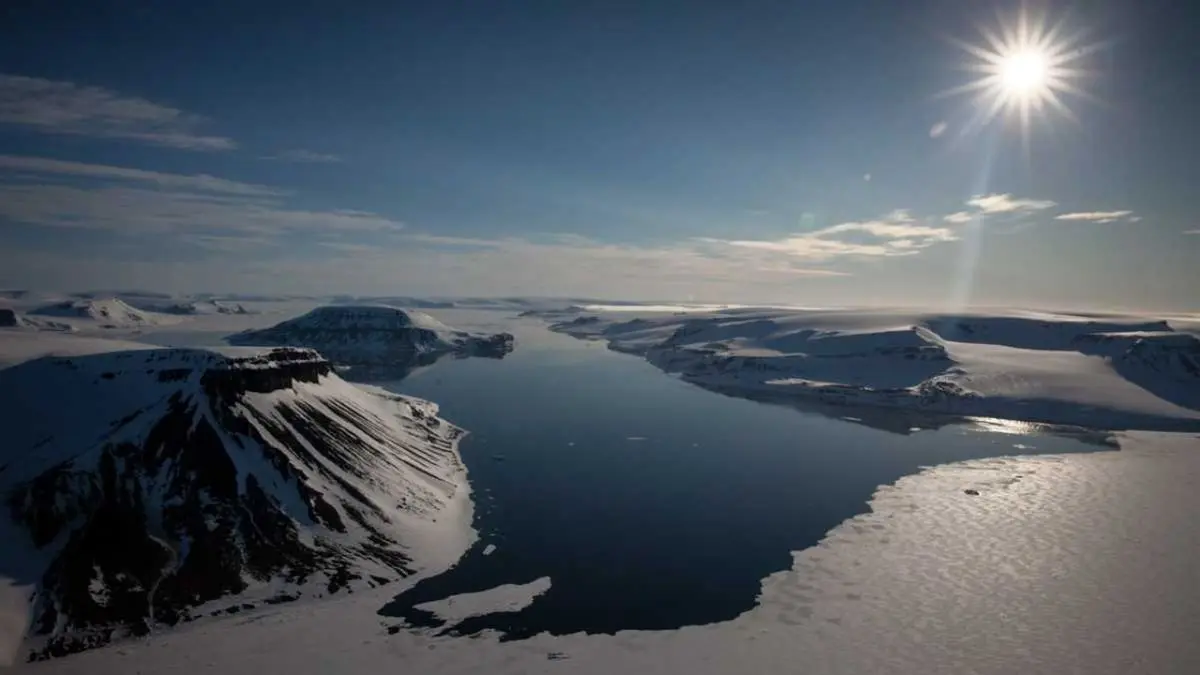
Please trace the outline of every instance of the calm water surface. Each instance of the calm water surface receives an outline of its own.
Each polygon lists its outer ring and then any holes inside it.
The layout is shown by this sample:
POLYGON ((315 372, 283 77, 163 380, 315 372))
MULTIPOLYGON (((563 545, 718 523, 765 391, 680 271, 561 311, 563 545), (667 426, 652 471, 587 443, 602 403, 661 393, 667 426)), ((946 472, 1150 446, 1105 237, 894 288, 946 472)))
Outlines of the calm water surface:
MULTIPOLYGON (((417 584, 380 611, 418 624, 437 625, 437 620, 411 606, 450 595, 550 577, 553 587, 523 611, 477 617, 450 628, 458 633, 493 628, 514 639, 538 633, 613 632, 623 629, 664 629, 729 620, 753 606, 763 577, 791 566, 791 552, 812 546, 841 521, 865 510, 875 488, 932 464, 999 455, 1080 452, 1097 449, 1074 439, 1050 435, 1001 433, 963 425, 916 432, 893 415, 886 426, 905 431, 899 434, 832 417, 719 395, 672 378, 637 358, 608 351, 603 345, 550 333, 532 320, 504 327, 517 333, 518 349, 505 360, 476 359, 441 362, 386 388, 439 402, 443 416, 471 431, 461 447, 476 500, 475 526, 482 538, 455 568, 417 584)), ((834 414, 862 417, 863 411, 846 407, 834 414)), ((913 419, 910 425, 926 428, 932 425, 913 419)))

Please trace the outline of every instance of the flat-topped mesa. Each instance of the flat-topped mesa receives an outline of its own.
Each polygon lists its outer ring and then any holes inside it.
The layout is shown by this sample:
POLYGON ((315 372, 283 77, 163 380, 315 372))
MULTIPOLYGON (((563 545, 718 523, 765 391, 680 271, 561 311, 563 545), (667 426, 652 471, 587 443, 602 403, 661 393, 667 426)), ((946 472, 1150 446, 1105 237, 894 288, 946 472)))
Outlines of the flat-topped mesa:
POLYGON ((214 395, 222 391, 231 397, 251 392, 264 393, 290 388, 297 382, 315 383, 323 376, 333 372, 333 365, 315 350, 302 348, 272 348, 242 353, 225 353, 203 349, 183 348, 163 348, 104 353, 82 356, 47 357, 28 364, 30 368, 40 365, 53 369, 82 370, 92 377, 137 386, 153 380, 159 383, 199 383, 207 394, 214 395))
POLYGON ((215 362, 205 370, 201 378, 201 384, 207 394, 212 397, 231 398, 248 392, 265 393, 291 388, 296 382, 317 383, 320 378, 333 372, 333 365, 314 350, 299 348, 275 348, 261 354, 247 357, 233 357, 215 362))
POLYGON ((388 582, 423 568, 448 566, 464 548, 470 521, 464 473, 455 445, 462 431, 437 417, 435 404, 346 384, 315 350, 285 347, 265 350, 139 349, 65 357, 45 357, 0 370, 0 423, 6 434, 0 449, 0 496, 22 536, 0 546, 0 564, 8 555, 43 556, 49 561, 39 580, 30 632, 32 658, 56 656, 96 646, 125 634, 143 634, 155 626, 172 625, 227 606, 388 582))
POLYGON ((174 302, 163 305, 152 305, 148 308, 156 312, 172 315, 198 315, 211 314, 242 315, 251 313, 240 304, 226 304, 215 301, 193 301, 189 302, 174 302))
POLYGON ((289 345, 315 348, 334 363, 341 365, 403 365, 445 354, 472 356, 502 357, 513 349, 513 336, 507 333, 485 334, 453 329, 425 313, 385 306, 359 305, 319 307, 303 315, 264 329, 250 330, 230 336, 228 342, 235 345, 289 345))

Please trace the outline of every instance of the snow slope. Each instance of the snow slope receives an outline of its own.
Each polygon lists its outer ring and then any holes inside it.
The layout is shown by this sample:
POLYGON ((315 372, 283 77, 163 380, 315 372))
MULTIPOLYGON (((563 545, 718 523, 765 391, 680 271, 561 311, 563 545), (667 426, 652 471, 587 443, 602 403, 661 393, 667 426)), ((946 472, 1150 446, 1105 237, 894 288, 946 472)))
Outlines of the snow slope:
POLYGON ((1007 315, 945 315, 893 311, 733 309, 707 313, 599 313, 576 311, 550 314, 553 330, 582 338, 607 340, 611 349, 641 355, 657 366, 697 384, 726 393, 777 400, 908 408, 958 415, 982 416, 1110 429, 1200 430, 1200 339, 1189 333, 1175 332, 1166 321, 1136 317, 1094 317, 1017 311, 1007 315))
POLYGON ((227 337, 229 343, 237 345, 287 345, 315 348, 338 365, 404 368, 428 364, 444 355, 501 357, 513 349, 513 336, 507 333, 483 334, 453 329, 425 313, 384 306, 335 305, 319 307, 303 315, 264 329, 249 330, 227 337))
POLYGON ((35 657, 57 656, 211 613, 382 584, 423 571, 437 571, 452 564, 471 542, 470 507, 464 469, 455 447, 462 431, 438 418, 435 404, 344 383, 329 363, 311 350, 226 348, 222 350, 145 348, 92 354, 108 341, 73 338, 74 355, 41 357, 0 370, 0 425, 6 432, 0 451, 0 490, 12 521, 0 557, 0 576, 17 588, 37 588, 31 604, 30 647, 35 657))

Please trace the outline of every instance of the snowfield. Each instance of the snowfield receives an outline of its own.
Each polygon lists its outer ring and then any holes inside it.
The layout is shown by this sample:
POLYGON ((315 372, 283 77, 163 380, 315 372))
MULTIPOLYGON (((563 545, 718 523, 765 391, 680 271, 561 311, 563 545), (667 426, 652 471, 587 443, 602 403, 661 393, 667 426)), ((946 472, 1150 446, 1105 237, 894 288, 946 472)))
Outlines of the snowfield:
POLYGON ((887 407, 1105 429, 1200 430, 1200 339, 1190 332, 1177 331, 1166 321, 1154 318, 1064 315, 1030 312, 949 315, 886 311, 733 309, 707 313, 589 312, 578 309, 543 314, 557 331, 585 339, 605 340, 613 350, 639 355, 660 368, 696 384, 725 393, 784 402, 887 407))

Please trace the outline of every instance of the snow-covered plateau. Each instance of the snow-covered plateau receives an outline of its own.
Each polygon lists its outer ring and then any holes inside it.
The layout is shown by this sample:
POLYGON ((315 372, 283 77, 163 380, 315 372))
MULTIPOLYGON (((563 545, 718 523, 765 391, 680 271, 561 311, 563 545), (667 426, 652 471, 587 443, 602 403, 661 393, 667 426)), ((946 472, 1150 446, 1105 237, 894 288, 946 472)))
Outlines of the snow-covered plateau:
POLYGON ((381 377, 399 379, 396 374, 404 369, 430 364, 443 356, 479 356, 500 358, 512 351, 515 339, 508 333, 483 334, 450 328, 426 313, 380 305, 330 305, 316 308, 303 315, 263 329, 252 329, 229 336, 228 343, 236 345, 281 345, 311 347, 340 366, 355 368, 355 376, 376 374, 370 369, 383 369, 381 377))
POLYGON ((605 340, 612 350, 639 355, 666 372, 722 393, 782 402, 872 406, 1105 429, 1200 431, 1200 340, 1193 333, 1175 329, 1167 320, 1145 317, 1072 315, 1014 311, 985 314, 941 314, 897 311, 738 309, 709 312, 597 312, 574 308, 568 311, 543 313, 553 330, 581 338, 605 340))
POLYGON ((28 316, 46 317, 70 321, 80 321, 107 329, 138 328, 172 323, 177 319, 173 317, 136 308, 117 297, 96 299, 70 299, 34 308, 28 312, 28 316))
POLYGON ((11 308, 5 307, 0 307, 0 329, 8 329, 60 331, 68 332, 74 329, 69 324, 27 316, 11 308))
POLYGON ((0 486, 5 512, 1 541, 0 635, 10 658, 57 656, 217 614, 378 586, 451 565, 472 542, 470 494, 456 444, 463 431, 439 418, 436 404, 345 383, 316 351, 294 348, 173 349, 64 335, 3 334, 1 347, 37 357, 0 370, 0 486), (14 654, 25 634, 23 654, 14 654))

